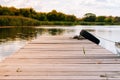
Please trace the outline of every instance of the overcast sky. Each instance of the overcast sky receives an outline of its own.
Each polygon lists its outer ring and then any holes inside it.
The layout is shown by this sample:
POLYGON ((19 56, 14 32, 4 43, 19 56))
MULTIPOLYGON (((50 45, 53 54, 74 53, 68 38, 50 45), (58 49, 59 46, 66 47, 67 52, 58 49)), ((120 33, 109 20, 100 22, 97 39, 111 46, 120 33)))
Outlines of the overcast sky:
POLYGON ((5 6, 9 6, 9 7, 13 6, 17 8, 31 7, 35 9, 36 11, 43 12, 48 12, 54 9, 61 12, 68 14, 73 14, 77 16, 78 17, 84 17, 82 16, 86 13, 93 13, 97 15, 103 15, 107 16, 109 15, 116 16, 120 16, 120 0, 0 0, 0 5, 5 6))

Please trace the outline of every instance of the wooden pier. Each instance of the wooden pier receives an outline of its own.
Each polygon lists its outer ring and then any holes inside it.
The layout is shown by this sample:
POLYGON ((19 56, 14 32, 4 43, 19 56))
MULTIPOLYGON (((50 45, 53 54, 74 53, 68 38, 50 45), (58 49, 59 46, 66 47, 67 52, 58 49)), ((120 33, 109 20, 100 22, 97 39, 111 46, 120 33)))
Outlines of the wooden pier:
POLYGON ((45 36, 47 37, 41 37, 38 39, 33 40, 27 44, 22 48, 18 51, 1 62, 0 63, 0 79, 2 80, 6 79, 7 80, 11 79, 12 80, 57 80, 120 80, 120 57, 116 56, 118 55, 113 54, 105 49, 87 40, 79 40, 73 39, 69 37, 55 36, 49 37, 45 36))

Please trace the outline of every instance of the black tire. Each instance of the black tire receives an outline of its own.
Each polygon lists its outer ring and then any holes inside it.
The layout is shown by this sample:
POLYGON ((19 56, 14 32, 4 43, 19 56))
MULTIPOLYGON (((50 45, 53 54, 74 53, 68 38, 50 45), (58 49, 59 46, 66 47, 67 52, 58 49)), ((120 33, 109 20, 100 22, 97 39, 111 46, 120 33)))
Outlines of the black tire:
POLYGON ((85 30, 81 30, 80 35, 89 40, 97 44, 101 43, 100 42, 100 40, 98 39, 90 33, 85 30))

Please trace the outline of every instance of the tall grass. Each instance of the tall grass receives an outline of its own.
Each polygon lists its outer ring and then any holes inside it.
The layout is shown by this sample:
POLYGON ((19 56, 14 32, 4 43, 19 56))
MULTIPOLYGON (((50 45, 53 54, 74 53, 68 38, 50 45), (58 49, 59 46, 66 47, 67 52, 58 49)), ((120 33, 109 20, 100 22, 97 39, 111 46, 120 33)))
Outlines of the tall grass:
POLYGON ((76 23, 75 22, 63 21, 40 21, 40 25, 76 25, 76 23))
POLYGON ((35 26, 40 25, 39 21, 34 19, 24 17, 18 16, 0 16, 0 26, 35 26))

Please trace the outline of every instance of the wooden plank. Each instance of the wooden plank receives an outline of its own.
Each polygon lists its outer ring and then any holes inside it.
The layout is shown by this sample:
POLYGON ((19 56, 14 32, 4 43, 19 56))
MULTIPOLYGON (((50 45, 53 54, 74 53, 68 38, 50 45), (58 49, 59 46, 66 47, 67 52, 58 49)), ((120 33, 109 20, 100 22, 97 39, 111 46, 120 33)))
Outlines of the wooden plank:
POLYGON ((3 61, 5 63, 0 63, 0 65, 4 65, 2 64, 7 65, 8 65, 8 63, 10 65, 14 64, 18 65, 16 64, 120 64, 120 59, 116 60, 117 59, 39 59, 33 58, 35 59, 31 58, 33 59, 21 59, 15 58, 17 59, 13 59, 9 58, 11 59, 7 59, 3 61), (9 60, 10 64, 9 63, 8 62, 9 60))
POLYGON ((114 72, 110 71, 106 72, 104 71, 100 72, 96 71, 89 71, 91 72, 87 71, 82 71, 72 72, 68 71, 70 72, 65 71, 61 72, 63 71, 59 72, 61 71, 48 71, 44 72, 40 71, 39 73, 39 71, 35 72, 27 72, 23 71, 19 72, 14 72, 9 71, 5 72, 0 72, 0 75, 3 76, 34 76, 32 75, 37 76, 47 76, 45 75, 50 76, 74 76, 72 75, 77 76, 100 76, 98 77, 102 76, 106 76, 104 75, 109 76, 119 76, 120 74, 119 72, 114 72))
MULTIPOLYGON (((85 80, 89 80, 87 79, 92 80, 98 80, 107 79, 105 77, 91 76, 0 76, 1 79, 21 79, 21 80, 25 79, 34 80, 39 80, 37 79, 42 80, 83 80, 84 79, 85 80)), ((114 78, 116 79, 120 79, 120 78, 114 78)))
MULTIPOLYGON (((54 53, 57 52, 63 52, 70 51, 68 52, 72 53, 75 52, 73 53, 77 52, 77 54, 79 50, 79 52, 83 52, 83 49, 76 50, 72 49, 74 50, 64 50, 66 51, 62 50, 47 50, 35 49, 21 49, 20 52, 29 52, 27 53, 32 52, 40 52, 44 51, 45 52, 46 51, 51 52, 49 51, 54 51, 54 53)), ((110 55, 112 54, 108 51, 104 50, 99 50, 99 49, 95 51, 97 52, 93 52, 96 50, 90 49, 85 49, 85 52, 92 53, 97 53, 95 54, 99 53, 103 54, 102 53, 106 54, 110 54, 110 55)))
POLYGON ((11 57, 8 58, 17 58, 21 59, 19 58, 23 59, 27 59, 25 58, 32 59, 30 58, 35 59, 33 58, 40 59, 113 59, 114 58, 119 59, 119 57, 115 56, 83 56, 85 55, 81 56, 76 56, 78 55, 74 56, 71 56, 73 55, 69 56, 62 55, 60 56, 48 55, 44 56, 46 55, 43 56, 39 55, 41 56, 37 55, 28 55, 30 56, 26 55, 21 55, 23 54, 19 55, 15 55, 11 57))
POLYGON ((62 36, 55 36, 47 37, 49 36, 45 37, 41 37, 37 39, 33 40, 27 44, 22 48, 14 54, 8 57, 1 62, 0 63, 0 79, 13 79, 11 80, 16 79, 16 80, 21 79, 36 80, 34 79, 45 80, 119 80, 120 78, 120 58, 114 54, 91 42, 87 40, 78 40, 72 39, 67 36, 68 37, 62 36))
POLYGON ((114 71, 118 72, 116 71, 120 72, 120 66, 119 68, 120 64, 114 64, 114 67, 113 64, 36 64, 30 65, 32 64, 29 65, 25 64, 27 65, 23 65, 19 64, 20 65, 1 65, 0 71, 16 71, 20 70, 21 71, 26 71, 24 72, 29 71, 30 72, 45 71, 66 71, 70 72, 68 71, 72 72, 73 70, 73 72, 80 71, 89 71, 87 72, 94 71, 107 71, 105 72, 110 71, 114 71))

